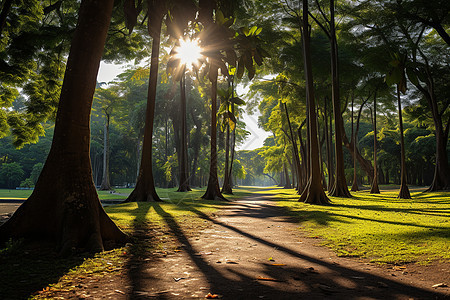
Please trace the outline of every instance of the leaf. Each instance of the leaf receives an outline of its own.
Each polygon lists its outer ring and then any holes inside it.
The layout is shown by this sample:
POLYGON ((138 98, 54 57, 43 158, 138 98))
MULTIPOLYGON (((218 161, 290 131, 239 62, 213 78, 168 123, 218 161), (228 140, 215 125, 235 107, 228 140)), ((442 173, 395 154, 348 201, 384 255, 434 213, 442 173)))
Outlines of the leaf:
POLYGON ((242 33, 246 36, 250 35, 249 34, 249 29, 248 28, 244 26, 245 27, 241 27, 240 29, 242 33))
POLYGON ((218 299, 219 297, 219 295, 215 294, 208 293, 205 297, 207 299, 218 299))
POLYGON ((260 34, 262 30, 262 28, 258 28, 255 33, 256 36, 260 34))
POLYGON ((255 50, 254 59, 258 66, 261 66, 263 63, 262 57, 260 55, 258 49, 255 50))
POLYGON ((241 57, 238 63, 237 71, 237 75, 238 79, 241 79, 243 77, 244 71, 244 63, 242 57, 241 57))
POLYGON ((228 122, 231 132, 232 131, 236 128, 235 127, 236 123, 229 119, 228 122))
POLYGON ((219 115, 225 112, 226 110, 227 112, 227 106, 225 102, 221 104, 218 111, 218 115, 219 115))
POLYGON ((224 24, 225 22, 225 18, 222 12, 223 11, 218 10, 217 12, 216 10, 216 23, 220 24, 224 24))
POLYGON ((417 76, 418 75, 416 75, 414 70, 410 68, 408 68, 406 69, 406 73, 408 77, 408 78, 411 82, 414 85, 418 85, 419 83, 417 76))
POLYGON ((250 28, 248 36, 249 35, 253 35, 256 31, 258 28, 255 26, 254 26, 250 28))
POLYGON ((272 281, 278 282, 282 281, 274 278, 272 278, 259 276, 255 279, 263 281, 272 281))
POLYGON ((244 105, 245 103, 245 101, 238 97, 234 97, 230 99, 231 102, 237 105, 244 105))

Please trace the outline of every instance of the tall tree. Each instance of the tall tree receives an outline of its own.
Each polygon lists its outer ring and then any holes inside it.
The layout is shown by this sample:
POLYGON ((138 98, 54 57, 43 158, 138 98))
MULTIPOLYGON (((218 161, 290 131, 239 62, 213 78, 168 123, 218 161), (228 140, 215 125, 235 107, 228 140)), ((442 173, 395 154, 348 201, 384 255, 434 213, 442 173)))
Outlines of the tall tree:
POLYGON ((145 126, 143 143, 141 155, 142 155, 137 182, 135 188, 126 200, 126 202, 137 201, 162 201, 156 193, 152 167, 152 150, 153 126, 155 111, 156 92, 158 75, 160 40, 162 21, 165 14, 164 3, 156 0, 152 0, 148 2, 149 6, 148 11, 149 16, 148 21, 148 27, 149 33, 152 38, 152 48, 147 101, 147 106, 145 118, 145 126))
POLYGON ((312 204, 330 204, 330 199, 326 196, 322 185, 322 181, 319 163, 319 149, 317 133, 318 133, 317 126, 317 119, 315 106, 314 89, 311 60, 310 47, 310 38, 308 16, 308 0, 303 0, 303 24, 302 28, 303 48, 304 64, 306 83, 308 109, 309 123, 310 141, 309 145, 310 149, 310 158, 309 156, 310 171, 309 180, 303 192, 300 197, 299 201, 312 204))
POLYGON ((73 38, 57 112, 53 142, 47 160, 33 192, 26 202, 22 204, 10 219, 0 227, 0 241, 4 242, 9 238, 19 238, 50 239, 57 243, 62 254, 69 254, 74 247, 82 247, 92 251, 102 251, 104 240, 124 241, 126 237, 107 215, 101 205, 93 182, 89 157, 90 115, 96 79, 110 21, 114 1, 100 1, 83 0, 80 5, 78 23, 73 38))
POLYGON ((375 194, 379 194, 380 192, 378 185, 378 175, 377 154, 377 101, 376 103, 377 98, 377 94, 375 91, 374 95, 374 99, 373 108, 374 106, 373 113, 373 119, 374 139, 374 176, 373 181, 371 187, 370 193, 375 194))

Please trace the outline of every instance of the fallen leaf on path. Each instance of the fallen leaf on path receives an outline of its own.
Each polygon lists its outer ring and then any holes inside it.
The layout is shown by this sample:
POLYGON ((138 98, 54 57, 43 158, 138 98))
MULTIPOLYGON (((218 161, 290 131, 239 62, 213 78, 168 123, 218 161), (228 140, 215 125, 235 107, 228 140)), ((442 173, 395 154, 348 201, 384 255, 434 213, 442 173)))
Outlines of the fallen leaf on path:
POLYGON ((125 292, 118 290, 114 290, 114 292, 125 295, 125 292))
POLYGON ((187 279, 183 277, 179 277, 181 278, 172 278, 176 281, 174 282, 177 282, 183 279, 187 279))
POLYGON ((263 281, 269 281, 280 282, 282 281, 274 278, 272 278, 259 276, 255 279, 263 281))
POLYGON ((220 298, 220 296, 216 294, 213 294, 209 293, 204 297, 207 299, 216 299, 220 298))
POLYGON ((271 257, 267 259, 270 261, 276 261, 271 257))
POLYGON ((432 286, 433 288, 442 287, 447 287, 447 284, 443 283, 440 283, 436 284, 432 286))

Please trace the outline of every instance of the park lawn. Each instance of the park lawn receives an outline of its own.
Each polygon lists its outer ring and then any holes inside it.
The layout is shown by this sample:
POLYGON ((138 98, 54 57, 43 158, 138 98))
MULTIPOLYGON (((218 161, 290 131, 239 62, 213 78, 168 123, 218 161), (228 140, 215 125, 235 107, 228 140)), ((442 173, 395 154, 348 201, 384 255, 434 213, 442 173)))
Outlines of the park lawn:
POLYGON ((397 199, 398 190, 389 187, 378 195, 371 194, 367 191, 352 192, 353 198, 346 198, 330 197, 333 205, 325 206, 311 205, 297 202, 298 197, 293 190, 272 189, 271 193, 275 194, 280 205, 289 209, 299 220, 301 230, 309 231, 309 236, 323 238, 323 244, 331 248, 340 256, 354 256, 366 258, 374 262, 383 263, 404 263, 413 262, 425 264, 435 260, 450 262, 450 192, 425 193, 421 192, 412 193, 413 200, 397 199))
MULTIPOLYGON (((165 255, 179 250, 180 245, 173 231, 180 230, 187 236, 191 236, 206 226, 207 221, 203 219, 233 202, 205 200, 201 199, 205 189, 195 189, 191 192, 185 193, 179 193, 174 189, 156 189, 163 202, 126 203, 104 207, 106 211, 116 224, 131 237, 130 243, 125 246, 102 252, 91 256, 85 253, 78 253, 68 258, 63 258, 56 255, 53 249, 35 251, 20 242, 14 242, 4 249, 0 249, 0 278, 4 278, 0 283, 0 294, 4 293, 13 299, 51 299, 56 294, 66 293, 73 297, 72 291, 76 290, 83 280, 96 280, 105 276, 115 276, 126 270, 128 266, 148 257, 165 255)), ((225 196, 230 200, 241 198, 255 190, 251 188, 235 189, 235 195, 225 196)), ((115 190, 121 193, 125 191, 115 190)))

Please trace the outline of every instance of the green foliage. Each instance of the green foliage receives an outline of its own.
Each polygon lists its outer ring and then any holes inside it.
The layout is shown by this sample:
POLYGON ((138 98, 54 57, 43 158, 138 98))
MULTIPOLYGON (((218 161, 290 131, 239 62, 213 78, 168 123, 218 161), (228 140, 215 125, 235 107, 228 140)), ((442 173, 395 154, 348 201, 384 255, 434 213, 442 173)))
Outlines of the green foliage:
POLYGON ((15 187, 19 185, 19 184, 23 178, 24 174, 24 172, 21 165, 20 164, 16 162, 11 162, 13 163, 3 163, 0 167, 0 182, 6 185, 10 189, 15 187))

